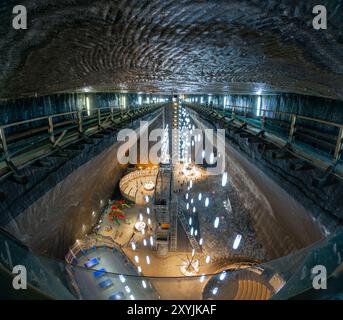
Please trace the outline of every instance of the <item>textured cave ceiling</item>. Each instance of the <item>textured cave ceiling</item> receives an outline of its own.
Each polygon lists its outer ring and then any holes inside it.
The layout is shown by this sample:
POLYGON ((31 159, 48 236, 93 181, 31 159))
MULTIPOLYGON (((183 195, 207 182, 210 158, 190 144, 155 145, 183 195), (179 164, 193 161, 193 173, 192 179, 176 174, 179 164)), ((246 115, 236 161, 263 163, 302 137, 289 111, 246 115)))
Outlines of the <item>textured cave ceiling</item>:
POLYGON ((95 91, 124 90, 138 92, 183 93, 253 93, 262 89, 265 93, 290 92, 329 97, 343 100, 343 0, 321 0, 320 4, 326 5, 328 10, 328 30, 315 30, 312 26, 312 9, 319 1, 273 0, 199 0, 195 1, 179 0, 34 0, 20 1, 28 9, 28 30, 16 30, 12 28, 12 9, 19 1, 0 1, 0 94, 2 98, 80 90, 84 88, 95 91))

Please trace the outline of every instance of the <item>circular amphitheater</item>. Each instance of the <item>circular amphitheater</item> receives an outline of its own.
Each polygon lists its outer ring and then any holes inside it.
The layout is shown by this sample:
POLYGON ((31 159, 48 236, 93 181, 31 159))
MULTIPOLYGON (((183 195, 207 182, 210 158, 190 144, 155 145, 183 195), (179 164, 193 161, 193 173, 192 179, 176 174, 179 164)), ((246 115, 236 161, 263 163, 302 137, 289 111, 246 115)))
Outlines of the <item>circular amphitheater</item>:
POLYGON ((235 272, 225 271, 218 275, 213 276, 206 284, 203 291, 203 298, 207 300, 213 300, 211 299, 222 300, 269 300, 273 294, 279 290, 284 284, 282 278, 274 274, 272 277, 268 278, 263 273, 263 269, 256 267, 251 267, 246 269, 242 269, 235 272))
POLYGON ((125 175, 121 180, 119 184, 120 191, 123 196, 128 200, 133 202, 137 204, 146 204, 145 197, 147 196, 152 197, 154 193, 157 174, 158 174, 158 169, 140 169, 131 172, 125 175))

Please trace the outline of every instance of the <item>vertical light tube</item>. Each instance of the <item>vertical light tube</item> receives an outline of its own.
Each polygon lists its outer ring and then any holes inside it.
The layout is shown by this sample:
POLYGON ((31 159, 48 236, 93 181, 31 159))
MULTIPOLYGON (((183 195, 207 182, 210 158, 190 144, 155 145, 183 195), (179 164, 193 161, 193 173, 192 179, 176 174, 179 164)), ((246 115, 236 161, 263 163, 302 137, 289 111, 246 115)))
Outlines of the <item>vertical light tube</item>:
POLYGON ((89 117, 91 113, 90 106, 90 101, 88 95, 86 98, 86 106, 87 114, 89 117))
POLYGON ((261 96, 258 96, 257 103, 257 105, 256 116, 260 116, 261 114, 261 96))

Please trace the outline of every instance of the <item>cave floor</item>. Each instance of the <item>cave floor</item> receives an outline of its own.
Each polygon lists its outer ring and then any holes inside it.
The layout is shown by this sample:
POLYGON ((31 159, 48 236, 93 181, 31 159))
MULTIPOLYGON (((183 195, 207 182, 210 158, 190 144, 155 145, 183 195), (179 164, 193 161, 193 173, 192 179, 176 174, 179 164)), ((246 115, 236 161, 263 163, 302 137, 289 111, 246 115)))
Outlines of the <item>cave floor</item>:
MULTIPOLYGON (((170 252, 165 256, 158 256, 154 243, 154 227, 156 222, 152 213, 152 205, 151 200, 143 206, 135 204, 123 204, 117 212, 120 200, 115 200, 105 208, 97 234, 109 239, 122 248, 129 261, 124 262, 112 252, 108 251, 101 252, 101 263, 95 269, 105 268, 108 273, 135 274, 147 277, 159 296, 164 299, 180 298, 185 299, 201 299, 203 288, 210 276, 206 277, 200 276, 213 274, 231 264, 235 257, 247 257, 247 262, 252 258, 264 258, 265 252, 255 238, 253 229, 249 223, 249 213, 240 205, 234 189, 228 188, 224 190, 220 186, 222 176, 205 176, 201 170, 196 169, 197 175, 185 176, 181 167, 176 167, 174 173, 173 198, 182 206, 187 222, 191 217, 197 241, 203 240, 203 252, 193 252, 186 234, 179 222, 178 229, 178 244, 176 252, 170 252), (243 242, 236 250, 232 251, 232 241, 238 232, 243 234, 243 242), (220 217, 220 223, 217 231, 213 224, 216 216, 220 217), (144 231, 138 230, 136 225, 141 222, 145 224, 144 231), (184 272, 184 265, 191 266, 187 277, 184 272), (120 218, 112 215, 116 211, 120 218), (206 201, 207 197, 209 202, 207 208, 206 201), (196 263, 196 269, 191 263, 196 263)), ((80 290, 90 294, 94 290, 94 298, 107 299, 109 290, 100 289, 98 282, 94 280, 90 272, 75 276, 77 282, 81 283, 80 290)), ((141 284, 137 284, 140 278, 136 278, 130 282, 135 298, 145 298, 140 292, 141 284)), ((79 261, 80 266, 84 265, 85 260, 93 258, 97 253, 92 253, 79 261)), ((124 286, 116 279, 115 284, 119 285, 118 290, 126 290, 124 286)))

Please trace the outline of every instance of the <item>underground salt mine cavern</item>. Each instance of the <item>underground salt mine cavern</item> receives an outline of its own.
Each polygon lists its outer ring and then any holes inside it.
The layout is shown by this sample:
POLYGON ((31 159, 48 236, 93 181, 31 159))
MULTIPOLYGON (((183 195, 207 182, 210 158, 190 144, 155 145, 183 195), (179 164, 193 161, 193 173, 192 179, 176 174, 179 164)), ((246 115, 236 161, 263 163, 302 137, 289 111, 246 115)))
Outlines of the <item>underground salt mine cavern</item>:
POLYGON ((9 0, 0 3, 0 299, 103 300, 343 300, 343 18, 343 0, 312 1, 204 0, 91 0, 24 0, 19 3, 9 0))

